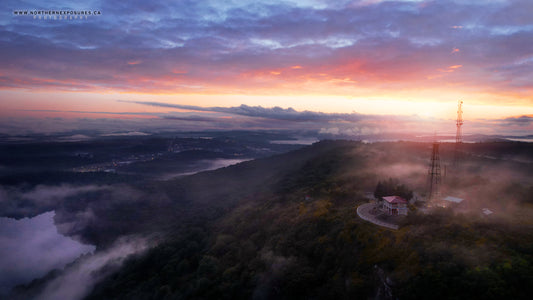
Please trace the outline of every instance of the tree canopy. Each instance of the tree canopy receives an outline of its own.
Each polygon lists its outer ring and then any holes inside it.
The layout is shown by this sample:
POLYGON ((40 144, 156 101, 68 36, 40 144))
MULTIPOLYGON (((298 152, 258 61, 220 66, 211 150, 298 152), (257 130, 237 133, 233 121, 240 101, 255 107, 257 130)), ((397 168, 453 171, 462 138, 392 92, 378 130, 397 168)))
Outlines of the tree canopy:
POLYGON ((375 188, 374 195, 376 198, 380 199, 384 197, 394 195, 399 196, 407 200, 413 199, 413 191, 404 184, 400 184, 398 179, 389 178, 388 180, 383 181, 379 181, 375 188))

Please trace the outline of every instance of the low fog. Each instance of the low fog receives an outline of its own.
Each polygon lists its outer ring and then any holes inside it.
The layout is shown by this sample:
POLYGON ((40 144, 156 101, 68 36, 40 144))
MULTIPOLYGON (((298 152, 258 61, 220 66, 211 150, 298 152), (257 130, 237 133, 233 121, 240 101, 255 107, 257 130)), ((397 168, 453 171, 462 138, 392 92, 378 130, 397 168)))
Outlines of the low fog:
POLYGON ((83 299, 97 282, 106 276, 117 270, 130 255, 139 254, 146 250, 149 245, 154 245, 143 238, 131 236, 121 238, 111 247, 94 255, 83 258, 75 264, 66 269, 61 275, 48 283, 40 295, 35 298, 37 300, 48 300, 67 299, 74 300, 83 299))
MULTIPOLYGON (((0 187, 0 216, 18 218, 35 217, 29 220, 20 221, 4 218, 0 219, 0 268, 5 271, 0 276, 3 292, 18 283, 26 283, 33 278, 42 276, 54 268, 62 269, 67 263, 75 262, 53 277, 49 277, 32 297, 39 299, 81 299, 90 293, 96 283, 119 268, 128 256, 141 253, 157 244, 145 236, 167 237, 176 232, 187 232, 195 226, 204 227, 217 218, 223 218, 236 206, 254 201, 259 212, 265 209, 260 202, 278 201, 279 211, 298 206, 290 201, 313 201, 321 199, 333 206, 342 203, 354 204, 363 193, 373 192, 378 182, 393 179, 423 198, 426 193, 427 176, 432 147, 426 143, 404 142, 373 143, 339 142, 324 142, 299 151, 269 158, 246 162, 241 159, 223 159, 204 161, 209 170, 244 162, 239 165, 186 177, 107 184, 7 185, 0 187), (329 202, 324 198, 348 198, 345 202, 329 202), (14 222, 23 222, 28 227, 13 228, 14 222), (96 253, 78 258, 80 254, 92 251, 96 253), (22 263, 10 265, 14 261, 22 263)), ((523 203, 532 203, 531 164, 525 161, 530 155, 512 152, 513 146, 491 150, 493 145, 465 146, 459 165, 452 166, 453 144, 442 144, 440 150, 442 181, 440 195, 464 198, 469 205, 457 213, 479 212, 483 208, 488 208, 495 212, 494 216, 515 216, 520 209, 529 218, 533 213, 524 208, 523 203)), ((259 256, 266 269, 257 274, 253 295, 258 299, 269 297, 268 287, 273 286, 280 273, 294 265, 296 257, 279 253, 274 250, 262 251, 259 256)), ((349 220, 357 219, 354 210, 350 207, 349 220)), ((242 221, 239 226, 248 230, 250 224, 242 221)), ((202 237, 201 242, 210 240, 202 237)))
POLYGON ((0 186, 0 216, 3 216, 19 218, 24 217, 32 217, 45 212, 56 209, 63 201, 69 198, 75 198, 81 194, 110 190, 109 186, 86 185, 80 186, 65 184, 59 185, 37 185, 33 187, 29 187, 24 185, 20 186, 0 186))
POLYGON ((221 158, 219 159, 205 160, 201 160, 196 163, 197 167, 192 171, 187 172, 171 173, 167 173, 160 176, 160 179, 165 180, 169 180, 178 177, 192 175, 197 173, 221 168, 237 164, 245 161, 252 160, 250 159, 225 159, 221 158))
MULTIPOLYGON (((480 144, 463 144, 459 151, 457 163, 454 163, 454 143, 442 143, 439 150, 440 162, 441 182, 439 188, 439 197, 453 196, 465 199, 467 203, 462 207, 461 212, 478 212, 483 208, 489 208, 501 216, 515 212, 519 203, 532 202, 530 193, 533 170, 531 162, 531 154, 524 153, 522 149, 516 150, 512 143, 480 144)), ((381 143, 367 146, 354 152, 354 155, 365 156, 365 168, 369 178, 367 188, 369 192, 374 190, 377 181, 385 181, 391 178, 396 180, 401 184, 405 184, 418 195, 424 198, 427 192, 428 174, 432 149, 431 144, 404 142, 406 143, 381 143)), ((353 173, 361 172, 358 170, 353 173)))
POLYGON ((28 282, 33 279, 43 276, 53 269, 60 269, 75 259, 80 255, 85 253, 89 253, 95 250, 94 246, 81 244, 69 238, 59 234, 53 222, 54 212, 48 212, 29 219, 26 218, 18 220, 2 217, 0 219, 0 260, 0 295, 6 293, 15 285, 28 282))
MULTIPOLYGON (((105 228, 113 222, 113 212, 123 206, 135 205, 144 194, 126 185, 89 185, 79 186, 63 184, 55 186, 40 185, 30 188, 25 186, 0 188, 0 201, 2 216, 16 216, 17 218, 0 217, 0 267, 0 295, 8 293, 11 288, 19 284, 25 284, 32 280, 43 276, 55 269, 60 270, 83 254, 93 252, 101 239, 90 232, 99 231, 98 235, 112 240, 121 235, 113 231, 111 226, 108 234, 105 228)), ((109 262, 115 264, 125 256, 145 248, 141 240, 135 240, 130 238, 113 245, 112 249, 100 252, 93 258, 83 260, 83 267, 79 267, 74 271, 69 269, 68 273, 77 276, 89 276, 91 272, 100 268, 109 262), (82 273, 88 267, 87 274, 82 273)), ((71 289, 72 294, 67 297, 54 297, 51 287, 47 292, 52 295, 46 299, 74 299, 85 292, 71 289)), ((55 284, 68 284, 57 280, 55 284)), ((70 276, 64 276, 65 280, 70 276)))

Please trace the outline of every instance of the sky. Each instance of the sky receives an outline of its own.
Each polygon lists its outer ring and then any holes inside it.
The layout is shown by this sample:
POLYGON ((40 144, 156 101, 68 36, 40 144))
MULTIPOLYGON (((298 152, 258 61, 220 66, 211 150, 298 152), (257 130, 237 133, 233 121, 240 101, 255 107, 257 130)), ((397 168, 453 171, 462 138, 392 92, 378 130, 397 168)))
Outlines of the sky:
POLYGON ((363 0, 359 1, 294 0, 252 1, 245 0, 205 1, 27 1, 5 0, 0 15, 0 134, 14 134, 92 129, 104 132, 135 130, 272 129, 307 129, 335 134, 367 134, 389 132, 454 132, 458 101, 463 101, 464 133, 527 135, 533 130, 533 1, 478 0, 398 1, 363 0), (92 14, 76 19, 59 19, 59 15, 30 15, 39 10, 88 11, 92 14), (29 15, 14 14, 21 11, 29 15))

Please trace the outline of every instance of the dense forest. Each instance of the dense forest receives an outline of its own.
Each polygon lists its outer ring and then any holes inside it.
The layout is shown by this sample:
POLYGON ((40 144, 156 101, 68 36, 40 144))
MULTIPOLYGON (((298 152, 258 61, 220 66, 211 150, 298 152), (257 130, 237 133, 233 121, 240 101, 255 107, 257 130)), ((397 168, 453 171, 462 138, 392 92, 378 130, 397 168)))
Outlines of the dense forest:
MULTIPOLYGON (((346 299, 361 298, 394 299, 528 299, 533 292, 533 188, 531 184, 531 145, 523 143, 497 143, 464 147, 462 166, 446 177, 443 191, 459 193, 471 201, 468 210, 435 209, 425 213, 414 208, 401 222, 399 230, 384 229, 362 220, 356 214, 357 206, 368 202, 367 195, 375 192, 377 183, 397 182, 401 190, 411 189, 422 194, 430 151, 427 144, 404 142, 367 144, 347 141, 324 141, 298 150, 169 181, 148 181, 132 186, 120 182, 120 188, 131 192, 118 196, 107 190, 87 193, 85 200, 73 199, 62 202, 56 210, 56 223, 72 218, 72 213, 90 208, 99 219, 76 232, 84 241, 96 244, 102 251, 120 237, 133 234, 151 237, 154 245, 146 251, 128 258, 120 268, 109 272, 94 287, 85 299, 346 299), (480 207, 490 207, 496 212, 488 217, 479 212, 480 207), (108 201, 115 196, 129 201, 108 201), (519 160, 511 156, 515 152, 519 160)), ((13 297, 22 299, 38 293, 46 280, 38 280, 14 290, 13 297)), ((442 147, 444 164, 447 158, 447 147, 442 147)), ((48 275, 49 279, 60 276, 60 271, 48 275)))

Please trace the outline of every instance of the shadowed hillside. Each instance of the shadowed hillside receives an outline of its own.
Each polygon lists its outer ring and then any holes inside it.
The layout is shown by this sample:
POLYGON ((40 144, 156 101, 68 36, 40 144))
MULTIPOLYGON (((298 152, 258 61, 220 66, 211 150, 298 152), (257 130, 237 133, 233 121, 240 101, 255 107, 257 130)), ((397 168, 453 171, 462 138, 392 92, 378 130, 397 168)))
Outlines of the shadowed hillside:
MULTIPOLYGON (((75 221, 80 212, 90 209, 97 219, 73 231, 76 226, 64 227, 65 233, 96 244, 103 250, 119 237, 131 234, 158 235, 157 246, 127 260, 123 266, 95 285, 87 299, 313 299, 333 298, 424 299, 429 295, 437 299, 466 298, 500 299, 504 298, 527 299, 533 285, 533 234, 531 185, 524 184, 530 176, 530 168, 513 168, 514 160, 484 158, 483 147, 472 147, 465 151, 464 168, 456 171, 445 188, 466 193, 477 191, 483 196, 471 199, 479 206, 491 206, 497 213, 487 218, 475 210, 458 213, 450 209, 440 209, 427 214, 413 211, 403 221, 399 231, 391 231, 377 227, 358 218, 355 212, 357 206, 368 201, 363 195, 373 191, 378 181, 393 178, 422 194, 430 151, 427 144, 402 142, 368 144, 344 141, 325 141, 291 152, 169 181, 154 181, 134 186, 121 186, 121 192, 103 191, 87 195, 84 201, 64 201, 56 211, 58 227, 75 221), (482 190, 507 191, 492 196, 482 190), (493 177, 496 170, 507 176, 493 177)), ((16 294, 22 298, 42 288, 42 284, 36 282, 26 287, 19 287, 16 294)), ((493 151, 506 152, 508 147, 532 148, 528 143, 507 143, 493 151)), ((443 164, 447 154, 443 146, 443 164)), ((518 154, 532 153, 521 149, 518 154)))

